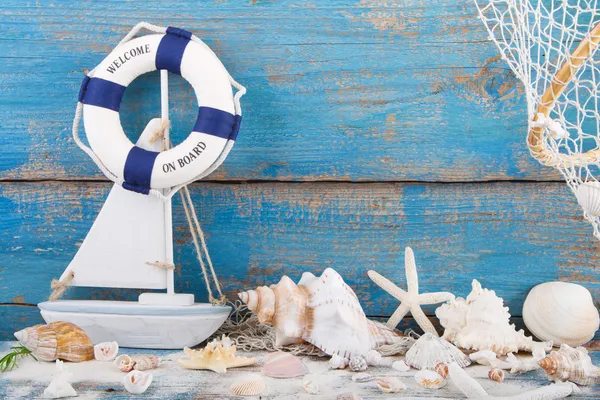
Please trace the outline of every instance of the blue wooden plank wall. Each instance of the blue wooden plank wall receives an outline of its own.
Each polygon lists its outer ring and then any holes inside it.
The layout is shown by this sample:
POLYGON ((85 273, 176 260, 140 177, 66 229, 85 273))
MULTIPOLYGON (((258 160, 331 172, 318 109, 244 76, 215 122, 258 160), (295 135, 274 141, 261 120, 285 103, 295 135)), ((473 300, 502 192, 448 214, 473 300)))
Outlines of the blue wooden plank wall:
MULTIPOLYGON (((110 185, 69 136, 82 71, 98 64, 128 30, 140 20, 192 30, 215 50, 232 75, 249 89, 243 100, 244 120, 238 142, 225 164, 205 181, 193 184, 192 191, 218 273, 230 298, 238 290, 276 281, 284 273, 296 278, 304 271, 319 272, 328 266, 337 269, 355 289, 369 316, 389 316, 397 304, 367 279, 366 270, 374 268, 398 283, 404 283, 403 248, 409 244, 415 251, 423 291, 446 290, 465 297, 474 277, 500 294, 518 318, 526 292, 537 283, 557 279, 583 283, 599 300, 598 244, 580 214, 578 206, 558 174, 535 163, 525 148, 526 110, 522 89, 487 38, 470 0, 404 1, 353 0, 305 1, 158 1, 134 2, 50 1, 20 2, 0 0, 0 320, 0 340, 10 338, 13 331, 41 320, 34 305, 48 297, 50 279, 59 276, 74 254, 101 207, 110 185)), ((121 120, 132 140, 159 111, 158 73, 137 79, 126 92, 121 120)), ((174 203, 178 288, 205 298, 203 286, 179 202, 174 203)), ((195 97, 186 83, 173 77, 171 91, 175 142, 184 138, 195 120, 195 97)), ((68 297, 131 299, 138 291, 72 289, 68 297)))

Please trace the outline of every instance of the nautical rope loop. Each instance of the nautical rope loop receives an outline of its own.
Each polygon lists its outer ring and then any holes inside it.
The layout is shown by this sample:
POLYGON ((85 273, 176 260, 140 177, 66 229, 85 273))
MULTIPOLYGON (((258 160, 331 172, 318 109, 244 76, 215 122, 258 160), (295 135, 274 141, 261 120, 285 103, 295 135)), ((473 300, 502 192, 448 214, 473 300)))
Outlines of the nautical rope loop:
POLYGON ((196 36, 186 30, 170 27, 166 28, 142 22, 134 27, 102 62, 85 76, 80 91, 72 131, 73 137, 78 146, 89 155, 106 177, 126 189, 143 194, 151 194, 163 200, 169 199, 182 187, 211 173, 224 161, 235 142, 241 122, 240 98, 247 90, 232 78, 212 50, 196 36), (156 70, 166 70, 180 75, 190 83, 194 90, 198 101, 198 118, 190 135, 179 145, 161 152, 148 151, 135 146, 126 136, 120 123, 119 108, 125 89, 138 76, 156 70), (80 140, 79 133, 79 124, 82 116, 89 147, 80 140), (135 37, 142 28, 154 34, 135 37), (232 86, 238 90, 234 96, 232 86))

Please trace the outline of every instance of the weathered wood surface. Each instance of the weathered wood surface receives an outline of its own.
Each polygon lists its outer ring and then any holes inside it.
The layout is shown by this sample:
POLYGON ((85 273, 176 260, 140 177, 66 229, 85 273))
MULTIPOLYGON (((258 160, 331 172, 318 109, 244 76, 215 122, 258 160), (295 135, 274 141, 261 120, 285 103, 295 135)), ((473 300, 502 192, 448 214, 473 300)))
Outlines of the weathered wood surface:
MULTIPOLYGON (((399 284, 405 285, 403 258, 405 245, 415 250, 422 292, 446 290, 463 297, 469 293, 472 279, 477 279, 503 297, 515 316, 520 316, 522 303, 529 289, 539 283, 557 279, 583 283, 597 298, 599 290, 596 266, 598 246, 566 195, 567 189, 562 183, 531 183, 499 182, 486 184, 282 183, 232 184, 202 183, 193 185, 192 192, 218 274, 229 297, 234 298, 237 291, 275 282, 284 273, 297 280, 303 271, 319 272, 332 266, 352 285, 369 315, 390 315, 398 303, 372 283, 366 275, 367 269, 375 269, 399 284)), ((110 186, 106 183, 45 182, 41 183, 5 183, 0 186, 0 210, 4 228, 0 235, 0 304, 35 304, 47 298, 51 278, 60 276, 84 238, 101 206, 110 186)), ((174 203, 174 226, 178 274, 177 289, 194 292, 200 299, 206 298, 204 287, 180 204, 174 203)), ((132 299, 139 291, 75 288, 68 293, 72 297, 107 299, 132 299)), ((12 309, 17 315, 6 320, 1 333, 5 338, 22 325, 21 309, 12 309)), ((28 322, 40 321, 37 314, 32 312, 28 322)))
MULTIPOLYGON (((266 353, 255 353, 259 365, 229 370, 226 374, 217 374, 211 371, 192 371, 179 368, 176 360, 182 356, 182 352, 153 351, 165 360, 154 372, 153 382, 147 392, 135 398, 171 400, 176 399, 212 400, 219 399, 240 399, 248 398, 232 396, 229 388, 232 383, 250 373, 261 374, 261 365, 265 360, 266 353)), ((338 394, 353 391, 366 400, 397 398, 392 395, 383 395, 373 382, 360 384, 351 380, 353 373, 348 370, 330 370, 326 359, 302 357, 310 373, 303 378, 284 379, 264 378, 267 388, 260 398, 267 400, 333 400, 338 394), (309 395, 302 390, 302 383, 307 378, 319 383, 321 395, 309 395)), ((131 395, 125 391, 121 382, 124 374, 108 364, 93 361, 79 364, 68 363, 67 367, 74 373, 73 386, 81 398, 106 399, 132 399, 131 395)), ((9 399, 20 398, 32 399, 41 398, 43 391, 48 384, 53 367, 51 363, 38 363, 26 358, 14 372, 0 374, 0 397, 9 399)), ((551 384, 541 370, 521 375, 508 374, 502 385, 486 378, 489 367, 474 366, 467 369, 468 373, 475 378, 489 394, 497 396, 509 396, 551 384)), ((368 372, 376 376, 393 376, 403 381, 407 386, 407 390, 397 395, 404 399, 466 399, 450 381, 442 390, 423 389, 414 380, 415 369, 403 374, 385 366, 368 368, 368 372)), ((600 394, 600 384, 581 388, 581 393, 568 397, 577 400, 597 399, 600 394)), ((121 349, 121 353, 132 354, 149 352, 132 349, 121 349)), ((10 344, 0 341, 0 356, 10 344)), ((595 362, 600 360, 600 352, 590 352, 595 362)))
MULTIPOLYGON (((2 110, 0 179, 101 179, 101 174, 85 154, 76 148, 69 134, 83 69, 96 66, 131 27, 140 20, 189 28, 214 48, 233 76, 249 90, 243 100, 244 120, 238 143, 225 164, 209 178, 217 180, 454 181, 491 180, 537 180, 560 179, 552 169, 541 167, 529 156, 525 146, 526 110, 522 89, 498 55, 476 15, 476 9, 470 0, 420 1, 336 0, 326 1, 229 2, 149 1, 137 8, 126 2, 58 2, 44 1, 6 3, 0 15, 0 106, 2 110)), ((126 93, 121 113, 125 129, 133 139, 159 111, 158 74, 137 80, 126 93)), ((175 140, 181 140, 193 125, 195 100, 190 88, 180 80, 173 79, 172 99, 175 140)))

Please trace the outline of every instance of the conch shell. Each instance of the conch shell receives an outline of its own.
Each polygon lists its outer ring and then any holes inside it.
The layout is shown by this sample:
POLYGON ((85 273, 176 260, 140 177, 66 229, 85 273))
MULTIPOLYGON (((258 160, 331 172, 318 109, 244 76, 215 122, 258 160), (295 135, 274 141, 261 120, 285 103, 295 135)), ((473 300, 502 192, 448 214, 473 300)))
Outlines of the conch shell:
POLYGON ((37 359, 45 361, 53 361, 57 359, 74 362, 80 362, 94 359, 94 348, 89 337, 82 329, 71 323, 59 321, 44 325, 42 324, 30 327, 17 332, 14 335, 19 342, 30 351, 37 359))
POLYGON ((266 286, 240 293, 239 297, 251 311, 256 313, 261 323, 270 324, 275 328, 277 346, 295 343, 301 340, 311 343, 329 355, 338 355, 347 359, 357 355, 366 356, 369 350, 375 349, 379 346, 394 343, 395 339, 402 338, 401 334, 380 324, 367 320, 356 295, 335 270, 327 268, 320 277, 305 272, 297 285, 288 276, 283 276, 277 285, 266 286))
POLYGON ((549 379, 558 382, 564 382, 569 381, 581 385, 589 385, 595 383, 600 376, 600 368, 593 365, 590 357, 587 351, 584 347, 573 348, 565 344, 563 344, 558 351, 553 351, 547 356, 538 362, 540 366, 546 373, 549 379))
POLYGON ((182 359, 178 360, 181 366, 188 369, 204 369, 211 370, 218 373, 225 373, 228 368, 242 367, 251 365, 256 362, 255 358, 239 357, 235 355, 236 351, 236 347, 229 338, 224 335, 220 340, 215 339, 204 348, 200 350, 193 350, 188 348, 184 348, 184 352, 188 359, 182 359))
POLYGON ((458 298, 437 308, 436 315, 445 329, 443 338, 450 341, 461 348, 474 351, 487 350, 493 351, 498 355, 505 355, 512 352, 525 351, 532 352, 538 349, 549 351, 552 346, 552 342, 534 342, 532 338, 525 335, 523 330, 516 331, 515 326, 510 324, 509 320, 510 316, 508 307, 504 307, 502 298, 498 297, 493 290, 483 289, 481 285, 477 280, 473 280, 471 292, 466 299, 458 298))

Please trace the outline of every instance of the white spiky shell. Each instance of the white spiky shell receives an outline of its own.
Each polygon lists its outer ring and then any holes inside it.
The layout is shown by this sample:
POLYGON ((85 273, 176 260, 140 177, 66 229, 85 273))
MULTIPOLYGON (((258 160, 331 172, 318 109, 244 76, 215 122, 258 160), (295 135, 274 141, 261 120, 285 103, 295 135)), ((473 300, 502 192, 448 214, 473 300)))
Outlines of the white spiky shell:
POLYGON ((430 333, 424 333, 406 353, 406 361, 410 366, 420 370, 424 369, 433 370, 439 362, 443 362, 447 364, 456 363, 462 367, 465 367, 471 364, 469 358, 456 347, 446 340, 438 337, 430 333))
POLYGON ((493 290, 483 289, 477 280, 473 280, 471 293, 464 299, 459 298, 441 306, 436 311, 436 315, 445 329, 443 337, 451 341, 460 348, 477 351, 482 350, 492 350, 498 355, 505 355, 512 352, 525 351, 531 352, 537 349, 550 350, 552 346, 552 342, 534 342, 532 338, 526 336, 523 330, 517 331, 514 324, 510 324, 510 316, 508 307, 504 307, 502 298, 498 297, 493 290))
POLYGON ((600 325, 600 316, 595 306, 590 292, 584 287, 577 284, 565 282, 548 282, 536 286, 530 291, 523 306, 523 319, 525 324, 534 336, 543 341, 552 341, 555 346, 566 344, 573 347, 579 346, 588 342, 593 338, 600 325))
POLYGON ((592 217, 600 217, 600 182, 594 181, 589 181, 581 183, 575 190, 575 195, 579 204, 588 215, 592 217))
POLYGON ((356 295, 335 270, 327 268, 319 278, 311 273, 304 273, 297 285, 287 276, 283 276, 277 284, 269 287, 263 286, 254 291, 243 292, 239 294, 240 299, 245 302, 250 310, 256 313, 262 323, 270 323, 275 329, 277 346, 296 342, 300 339, 313 344, 327 354, 350 358, 357 355, 365 356, 369 351, 380 345, 393 343, 395 338, 402 337, 399 333, 380 324, 367 320, 356 295))
POLYGON ((255 396, 259 395, 265 391, 266 387, 265 381, 262 377, 258 375, 253 374, 245 376, 233 383, 230 387, 232 394, 239 396, 255 396))
POLYGON ((446 385, 446 381, 441 375, 434 371, 428 370, 421 370, 416 373, 414 377, 415 381, 421 386, 425 388, 432 389, 440 389, 446 385))
POLYGON ((600 377, 600 368, 593 365, 587 350, 583 347, 573 348, 563 343, 558 351, 553 351, 546 357, 539 361, 539 364, 548 376, 548 378, 556 382, 564 382, 569 381, 581 385, 589 385, 595 383, 600 377))

